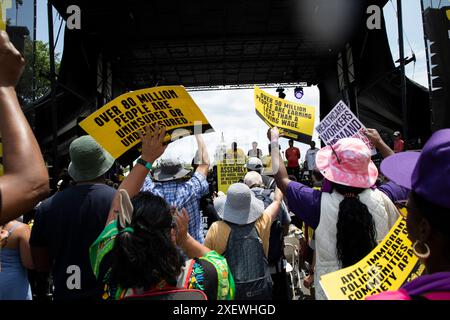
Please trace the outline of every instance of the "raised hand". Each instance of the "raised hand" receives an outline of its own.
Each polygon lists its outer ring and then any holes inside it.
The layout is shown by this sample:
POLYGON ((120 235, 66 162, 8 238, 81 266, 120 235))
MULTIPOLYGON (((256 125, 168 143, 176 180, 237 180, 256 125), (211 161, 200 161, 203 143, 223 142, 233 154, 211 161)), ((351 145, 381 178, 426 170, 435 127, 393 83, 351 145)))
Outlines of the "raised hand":
POLYGON ((282 192, 279 188, 276 188, 274 195, 274 201, 278 201, 281 202, 283 200, 284 196, 282 192))
POLYGON ((166 131, 165 127, 159 127, 157 124, 155 127, 155 131, 152 131, 149 127, 145 127, 145 137, 140 131, 139 133, 142 143, 142 159, 148 162, 152 163, 162 155, 168 146, 163 144, 164 138, 166 134, 166 131))
POLYGON ((376 129, 367 128, 365 134, 367 137, 371 142, 379 151, 383 158, 386 158, 394 154, 394 151, 388 146, 386 144, 383 140, 376 129))
POLYGON ((383 141, 377 130, 375 129, 368 128, 365 133, 365 134, 374 146, 376 146, 380 145, 383 141))
POLYGON ((279 131, 280 130, 276 127, 275 127, 270 130, 270 135, 269 140, 270 138, 271 142, 278 142, 280 134, 279 131))
POLYGON ((14 46, 10 41, 8 36, 6 32, 0 30, 0 87, 15 87, 18 83, 24 69, 25 63, 24 59, 20 53, 14 46))
POLYGON ((178 210, 176 210, 176 218, 177 232, 176 243, 181 246, 181 245, 185 243, 188 238, 188 234, 189 216, 187 211, 184 207, 181 212, 178 212, 178 210))

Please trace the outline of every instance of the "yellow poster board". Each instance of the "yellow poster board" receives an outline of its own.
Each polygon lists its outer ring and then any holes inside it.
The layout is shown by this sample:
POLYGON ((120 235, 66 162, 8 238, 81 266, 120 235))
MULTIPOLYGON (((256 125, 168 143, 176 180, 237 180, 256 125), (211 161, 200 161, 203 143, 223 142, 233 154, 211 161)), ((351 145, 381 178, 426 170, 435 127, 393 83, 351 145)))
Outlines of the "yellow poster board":
POLYGON ((355 265, 332 273, 327 274, 321 277, 320 282, 329 300, 363 300, 367 297, 385 291, 398 290, 403 284, 422 274, 424 270, 424 266, 418 263, 418 259, 413 253, 411 241, 407 238, 406 221, 404 218, 400 217, 383 241, 367 256, 355 265))
POLYGON ((254 86, 254 96, 256 112, 259 117, 270 127, 278 127, 280 130, 280 136, 291 138, 297 141, 309 144, 311 142, 314 129, 315 115, 315 109, 314 107, 303 104, 291 102, 271 95, 261 90, 258 86, 254 86))
POLYGON ((0 30, 6 31, 7 17, 6 9, 11 9, 13 4, 12 1, 13 0, 0 0, 0 30))
POLYGON ((10 7, 10 4, 11 0, 0 0, 0 30, 6 31, 6 12, 7 4, 8 2, 10 7))
POLYGON ((239 161, 235 162, 229 161, 224 161, 221 163, 217 164, 217 171, 218 191, 222 191, 226 194, 229 187, 233 184, 238 182, 246 176, 247 170, 244 165, 239 161))
POLYGON ((143 127, 148 126, 153 130, 157 124, 167 129, 166 142, 172 141, 196 133, 200 134, 209 131, 213 131, 208 121, 194 101, 183 86, 164 86, 138 90, 121 95, 98 110, 81 122, 80 126, 111 154, 116 160, 128 151, 140 144, 139 131, 143 132, 143 127))

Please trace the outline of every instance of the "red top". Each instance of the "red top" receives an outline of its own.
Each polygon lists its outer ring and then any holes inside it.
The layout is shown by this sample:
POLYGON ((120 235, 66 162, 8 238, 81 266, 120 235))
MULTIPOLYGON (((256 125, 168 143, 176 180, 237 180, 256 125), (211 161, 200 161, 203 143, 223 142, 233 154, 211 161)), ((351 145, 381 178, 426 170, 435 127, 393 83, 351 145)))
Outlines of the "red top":
POLYGON ((300 158, 300 151, 298 148, 294 147, 291 147, 286 150, 285 154, 288 161, 288 167, 292 168, 299 167, 299 165, 298 161, 300 158))
POLYGON ((404 150, 404 141, 400 139, 394 141, 394 151, 395 153, 399 152, 403 152, 404 150))

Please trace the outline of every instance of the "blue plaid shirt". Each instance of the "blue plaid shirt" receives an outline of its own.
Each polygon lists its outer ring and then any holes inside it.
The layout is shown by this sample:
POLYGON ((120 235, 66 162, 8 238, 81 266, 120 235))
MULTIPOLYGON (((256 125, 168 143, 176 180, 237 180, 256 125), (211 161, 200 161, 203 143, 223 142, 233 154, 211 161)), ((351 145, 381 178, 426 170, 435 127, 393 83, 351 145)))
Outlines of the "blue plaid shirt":
POLYGON ((171 205, 175 206, 180 209, 185 207, 188 212, 189 216, 189 222, 188 231, 191 236, 198 241, 203 244, 204 242, 202 219, 199 206, 200 199, 209 192, 209 186, 205 177, 201 174, 196 172, 190 180, 183 182, 178 181, 160 182, 152 181, 150 175, 147 176, 141 191, 145 191, 150 192, 163 198, 171 205))

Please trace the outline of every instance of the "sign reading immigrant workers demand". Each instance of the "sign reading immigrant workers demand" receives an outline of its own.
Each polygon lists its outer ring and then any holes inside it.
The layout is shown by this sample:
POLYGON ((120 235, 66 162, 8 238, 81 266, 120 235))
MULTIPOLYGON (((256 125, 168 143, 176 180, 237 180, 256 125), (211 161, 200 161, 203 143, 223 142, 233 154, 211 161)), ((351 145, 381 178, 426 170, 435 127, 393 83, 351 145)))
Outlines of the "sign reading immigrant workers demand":
POLYGON ((405 283, 410 281, 422 274, 424 270, 424 266, 418 262, 418 258, 414 255, 411 242, 407 237, 406 224, 406 220, 400 217, 383 241, 367 256, 362 260, 353 266, 327 274, 321 277, 320 282, 329 300, 363 300, 367 297, 384 291, 397 290, 405 283))
POLYGON ((157 125, 166 127, 167 133, 165 142, 194 134, 194 124, 197 133, 203 133, 208 130, 212 130, 210 124, 194 101, 187 92, 183 86, 167 86, 139 90, 124 94, 116 98, 81 122, 80 126, 110 153, 113 157, 117 159, 129 151, 140 145, 139 131, 143 131, 144 126, 149 126, 152 130, 157 125))
POLYGON ((376 149, 365 134, 366 128, 361 122, 353 113, 343 101, 340 101, 320 123, 316 128, 320 138, 327 145, 333 145, 339 140, 345 138, 358 138, 364 141, 365 143, 371 151, 373 155, 377 154, 376 149))
POLYGON ((294 139, 294 140, 308 144, 311 142, 314 129, 315 113, 315 109, 314 107, 303 104, 296 103, 284 100, 271 95, 261 90, 259 87, 255 86, 254 90, 254 94, 256 113, 269 127, 278 127, 280 130, 280 136, 294 139))
POLYGON ((233 184, 238 182, 246 176, 247 170, 244 165, 238 161, 232 163, 229 161, 225 161, 217 164, 217 172, 218 190, 223 192, 226 194, 229 187, 233 184))

